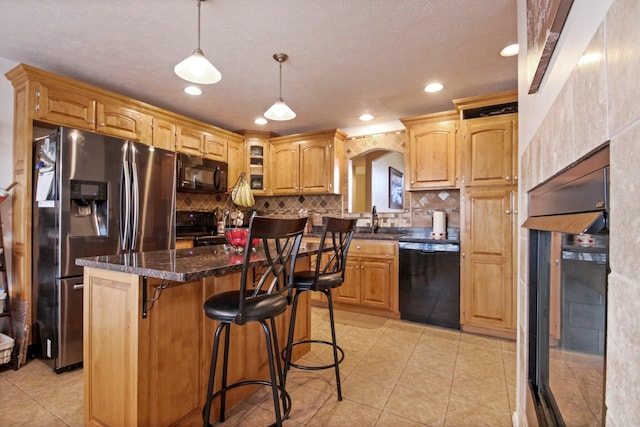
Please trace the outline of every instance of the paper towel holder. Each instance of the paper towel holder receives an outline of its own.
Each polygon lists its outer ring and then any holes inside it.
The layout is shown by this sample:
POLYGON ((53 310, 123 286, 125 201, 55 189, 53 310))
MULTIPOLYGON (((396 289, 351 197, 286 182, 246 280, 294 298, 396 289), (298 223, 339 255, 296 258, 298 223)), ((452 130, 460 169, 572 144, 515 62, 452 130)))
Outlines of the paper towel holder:
POLYGON ((432 217, 432 231, 430 235, 431 239, 436 240, 446 240, 447 236, 446 227, 446 216, 445 212, 441 211, 434 211, 432 217))

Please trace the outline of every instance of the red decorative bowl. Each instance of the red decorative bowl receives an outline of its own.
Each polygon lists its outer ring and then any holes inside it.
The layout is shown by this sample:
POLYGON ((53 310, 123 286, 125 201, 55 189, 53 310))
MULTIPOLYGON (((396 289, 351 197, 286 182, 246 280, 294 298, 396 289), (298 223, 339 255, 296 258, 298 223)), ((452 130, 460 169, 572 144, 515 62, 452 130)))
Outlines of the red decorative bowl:
MULTIPOLYGON (((225 237, 228 243, 232 246, 239 249, 245 247, 247 240, 249 232, 248 228, 226 228, 225 231, 225 237)), ((253 239, 252 244, 254 247, 258 245, 260 240, 256 238, 257 239, 253 239)))

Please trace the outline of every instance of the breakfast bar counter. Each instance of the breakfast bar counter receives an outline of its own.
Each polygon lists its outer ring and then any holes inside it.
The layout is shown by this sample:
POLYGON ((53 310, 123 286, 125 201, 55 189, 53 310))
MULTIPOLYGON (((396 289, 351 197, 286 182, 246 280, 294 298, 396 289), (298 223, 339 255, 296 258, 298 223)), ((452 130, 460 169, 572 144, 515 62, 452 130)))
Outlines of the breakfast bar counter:
MULTIPOLYGON (((238 288, 243 254, 223 251, 221 245, 195 248, 82 258, 75 262, 84 267, 84 355, 84 420, 86 426, 139 426, 202 425, 201 413, 205 398, 213 334, 217 324, 205 317, 203 302, 212 295, 238 288)), ((228 381, 251 378, 268 378, 268 366, 260 324, 249 324, 242 327, 233 326, 228 381)), ((300 297, 295 340, 310 339, 310 306, 308 296, 300 297)), ((317 253, 317 243, 302 243, 295 269, 309 269, 309 257, 317 253)), ((285 343, 290 309, 276 319, 278 340, 282 349, 285 343)), ((228 393, 227 402, 229 408, 249 396, 256 388, 244 387, 228 393)), ((251 254, 253 267, 259 268, 266 263, 261 249, 251 254)), ((297 358, 309 349, 298 345, 292 357, 297 358)))

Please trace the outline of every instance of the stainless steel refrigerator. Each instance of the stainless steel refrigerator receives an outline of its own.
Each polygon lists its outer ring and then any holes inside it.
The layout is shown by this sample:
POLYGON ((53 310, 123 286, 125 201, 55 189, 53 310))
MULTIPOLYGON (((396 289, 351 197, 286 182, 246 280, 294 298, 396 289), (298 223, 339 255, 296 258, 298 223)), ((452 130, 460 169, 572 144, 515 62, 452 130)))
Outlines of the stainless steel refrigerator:
POLYGON ((74 129, 58 128, 55 132, 34 140, 33 231, 33 251, 34 341, 37 345, 36 354, 47 361, 57 373, 82 363, 82 310, 83 268, 75 265, 75 259, 80 257, 164 249, 172 249, 175 244, 175 182, 176 176, 175 153, 134 142, 74 129))

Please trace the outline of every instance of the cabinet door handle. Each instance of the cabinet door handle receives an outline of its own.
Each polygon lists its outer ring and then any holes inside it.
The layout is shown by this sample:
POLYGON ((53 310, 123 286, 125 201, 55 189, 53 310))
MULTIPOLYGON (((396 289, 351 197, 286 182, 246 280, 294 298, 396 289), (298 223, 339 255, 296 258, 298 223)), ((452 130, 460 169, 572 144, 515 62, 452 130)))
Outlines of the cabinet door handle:
POLYGON ((90 124, 94 124, 94 120, 89 120, 88 123, 90 124))
POLYGON ((515 181, 519 180, 518 179, 518 175, 515 175, 514 178, 515 181))
POLYGON ((506 181, 510 181, 511 180, 510 176, 506 176, 505 179, 506 181))
POLYGON ((508 209, 504 212, 508 215, 512 214, 511 213, 511 210, 509 209, 508 209))

